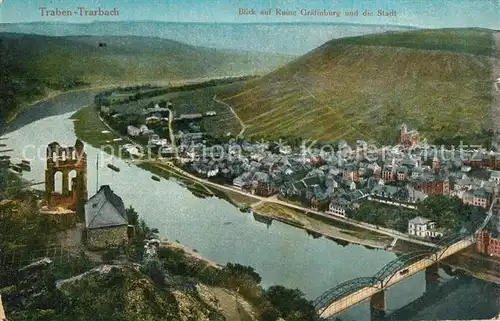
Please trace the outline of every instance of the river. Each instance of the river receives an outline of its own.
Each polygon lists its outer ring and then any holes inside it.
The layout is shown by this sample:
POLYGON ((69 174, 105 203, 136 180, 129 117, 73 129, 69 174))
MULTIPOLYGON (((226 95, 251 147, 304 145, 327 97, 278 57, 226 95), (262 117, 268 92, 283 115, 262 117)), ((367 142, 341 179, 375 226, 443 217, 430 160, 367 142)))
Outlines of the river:
MULTIPOLYGON (((110 161, 122 170, 118 173, 108 169, 104 161, 100 161, 99 184, 108 184, 124 201, 126 206, 132 205, 150 226, 158 228, 162 238, 177 240, 187 246, 198 250, 200 254, 221 264, 232 262, 253 266, 262 277, 264 287, 277 284, 301 290, 312 300, 331 287, 356 277, 373 275, 382 267, 396 257, 392 252, 369 249, 359 245, 342 245, 324 238, 314 239, 303 230, 275 221, 269 227, 254 220, 251 215, 241 212, 227 201, 214 197, 200 198, 194 195, 178 181, 171 179, 158 182, 151 180, 151 173, 115 158, 110 161)), ((62 95, 45 102, 39 103, 19 114, 18 118, 6 128, 4 143, 15 151, 9 154, 14 157, 32 159, 32 171, 23 174, 24 178, 44 181, 44 161, 46 145, 53 141, 66 145, 74 144, 76 138, 70 117, 74 111, 92 102, 93 92, 76 92, 62 95)), ((465 276, 459 278, 460 286, 431 306, 405 315, 405 319, 463 318, 468 319, 490 318, 499 311, 499 287, 465 276)), ((394 311, 422 295, 425 290, 424 274, 420 273, 389 289, 387 295, 387 306, 389 311, 394 311)), ((97 185, 97 169, 96 162, 98 150, 86 144, 85 149, 88 156, 88 183, 89 197, 95 193, 97 185)), ((370 319, 368 302, 363 302, 338 316, 343 320, 365 321, 370 319)), ((453 278, 440 271, 443 281, 453 278)))

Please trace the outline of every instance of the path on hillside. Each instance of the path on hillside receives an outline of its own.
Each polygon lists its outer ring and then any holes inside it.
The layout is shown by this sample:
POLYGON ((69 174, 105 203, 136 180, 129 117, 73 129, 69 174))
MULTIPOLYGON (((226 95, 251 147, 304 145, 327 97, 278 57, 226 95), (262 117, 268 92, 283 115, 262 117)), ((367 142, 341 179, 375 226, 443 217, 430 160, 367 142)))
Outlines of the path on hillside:
POLYGON ((238 135, 238 136, 242 137, 246 129, 246 126, 242 119, 241 119, 230 105, 216 98, 216 95, 214 95, 213 100, 218 103, 222 104, 230 109, 230 110, 237 119, 239 122, 242 128, 238 135))
POLYGON ((496 81, 500 76, 500 32, 496 32, 494 35, 494 41, 495 45, 493 57, 491 58, 492 66, 492 79, 494 80, 492 86, 492 95, 493 97, 489 115, 491 129, 495 132, 493 140, 493 145, 500 149, 500 84, 496 81))

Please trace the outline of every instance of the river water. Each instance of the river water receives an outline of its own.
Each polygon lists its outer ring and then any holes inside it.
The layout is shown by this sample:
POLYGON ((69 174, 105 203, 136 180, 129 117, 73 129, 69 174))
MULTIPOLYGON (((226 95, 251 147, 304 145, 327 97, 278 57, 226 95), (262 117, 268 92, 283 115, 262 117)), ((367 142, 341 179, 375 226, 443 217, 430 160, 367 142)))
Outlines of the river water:
MULTIPOLYGON (((304 231, 276 221, 269 227, 254 220, 253 216, 241 212, 227 201, 214 197, 200 198, 192 194, 185 186, 173 179, 156 182, 151 179, 151 173, 113 157, 110 161, 122 170, 118 173, 106 168, 106 161, 100 161, 99 184, 108 184, 124 201, 126 206, 132 205, 150 226, 158 228, 162 238, 177 240, 184 245, 198 250, 200 254, 221 264, 232 262, 253 266, 262 277, 264 287, 277 284, 302 290, 312 300, 331 287, 353 278, 372 275, 397 256, 392 252, 369 249, 359 245, 342 245, 327 239, 314 239, 304 231)), ((15 150, 9 154, 13 157, 32 159, 32 172, 22 174, 25 178, 43 182, 45 164, 44 160, 46 144, 56 141, 63 145, 74 144, 76 137, 73 129, 74 125, 70 117, 74 111, 92 102, 93 92, 66 94, 36 105, 20 114, 18 118, 6 128, 4 143, 15 150)), ((498 312, 500 292, 498 287, 469 277, 460 277, 458 286, 431 306, 407 313, 403 319, 469 319, 490 318, 498 312)), ((421 296, 425 290, 424 274, 420 273, 389 289, 387 293, 387 306, 389 311, 394 311, 421 296)), ((97 169, 96 162, 98 150, 86 144, 85 149, 88 156, 88 183, 89 197, 95 193, 97 185, 97 169)), ((365 321, 370 319, 368 302, 364 302, 338 316, 343 320, 365 321)), ((443 281, 453 278, 440 271, 443 281)))

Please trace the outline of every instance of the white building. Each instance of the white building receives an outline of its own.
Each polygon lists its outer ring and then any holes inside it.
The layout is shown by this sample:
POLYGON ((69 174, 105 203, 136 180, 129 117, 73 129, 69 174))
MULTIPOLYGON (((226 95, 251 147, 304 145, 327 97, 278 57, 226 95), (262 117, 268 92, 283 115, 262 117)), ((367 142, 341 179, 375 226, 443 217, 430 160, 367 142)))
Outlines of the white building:
POLYGON ((153 134, 154 132, 154 131, 149 129, 146 125, 141 125, 140 127, 141 135, 146 135, 153 134))
POLYGON ((489 180, 494 182, 498 184, 500 184, 500 171, 497 171, 495 170, 491 172, 491 175, 489 180))
POLYGON ((418 216, 408 221, 408 234, 413 235, 415 235, 419 237, 425 237, 434 236, 430 234, 432 233, 431 232, 435 227, 435 223, 432 221, 426 218, 419 216, 418 216))
POLYGON ((110 107, 106 106, 101 106, 100 110, 101 110, 102 113, 109 114, 110 112, 110 107))
POLYGON ((331 202, 330 201, 329 207, 326 213, 338 216, 345 217, 346 217, 346 211, 349 209, 350 205, 348 201, 344 199, 340 198, 342 199, 336 199, 331 202))
POLYGON ((130 125, 127 128, 127 132, 129 136, 139 136, 141 134, 141 130, 138 128, 134 126, 130 125))

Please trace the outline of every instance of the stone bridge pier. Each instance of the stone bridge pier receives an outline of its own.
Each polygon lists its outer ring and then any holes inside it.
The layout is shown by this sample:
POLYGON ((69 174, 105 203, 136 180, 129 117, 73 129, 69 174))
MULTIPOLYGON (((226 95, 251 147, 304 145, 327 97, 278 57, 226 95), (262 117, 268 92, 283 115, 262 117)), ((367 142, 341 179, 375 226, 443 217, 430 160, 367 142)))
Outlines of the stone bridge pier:
POLYGON ((374 294, 370 297, 370 312, 371 320, 374 321, 382 319, 385 316, 386 312, 386 304, 385 289, 374 294))
POLYGON ((438 289, 439 285, 439 277, 438 270, 439 272, 439 267, 438 263, 434 263, 426 268, 425 271, 426 292, 426 293, 430 292, 434 292, 438 289))

